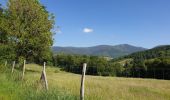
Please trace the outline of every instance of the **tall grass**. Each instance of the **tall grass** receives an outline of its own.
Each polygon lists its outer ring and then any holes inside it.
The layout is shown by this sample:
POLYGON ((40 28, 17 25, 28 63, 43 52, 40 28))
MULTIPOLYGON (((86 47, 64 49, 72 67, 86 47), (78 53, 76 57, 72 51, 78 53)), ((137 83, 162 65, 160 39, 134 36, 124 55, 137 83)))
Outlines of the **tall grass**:
MULTIPOLYGON (((79 100, 80 84, 81 75, 69 73, 61 71, 57 68, 47 66, 46 72, 49 86, 49 91, 47 92, 42 86, 39 82, 40 77, 42 69, 42 66, 41 66, 34 64, 27 64, 26 67, 26 71, 25 76, 23 81, 20 80, 21 71, 17 70, 15 70, 13 74, 10 74, 10 69, 6 71, 3 71, 3 73, 0 73, 0 100, 79 100)), ((166 80, 147 79, 137 78, 128 78, 110 77, 92 76, 88 75, 86 76, 85 85, 85 100, 170 100, 170 81, 166 80)))
POLYGON ((30 76, 28 80, 27 76, 24 80, 21 80, 21 71, 15 70, 15 72, 11 74, 10 71, 12 71, 8 68, 4 68, 4 66, 0 66, 0 100, 76 100, 79 98, 73 95, 69 95, 71 94, 66 93, 66 91, 62 91, 56 88, 51 89, 48 91, 45 90, 42 85, 38 79, 37 80, 33 78, 32 79, 34 80, 30 81, 31 79, 31 77, 30 76))

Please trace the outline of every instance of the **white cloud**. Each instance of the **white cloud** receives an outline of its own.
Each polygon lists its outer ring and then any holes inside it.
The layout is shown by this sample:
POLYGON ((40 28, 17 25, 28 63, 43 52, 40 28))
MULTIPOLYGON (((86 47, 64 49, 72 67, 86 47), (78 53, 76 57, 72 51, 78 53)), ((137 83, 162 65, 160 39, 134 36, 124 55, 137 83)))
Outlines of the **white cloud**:
POLYGON ((85 33, 90 33, 94 31, 93 29, 89 28, 84 28, 83 31, 85 33))

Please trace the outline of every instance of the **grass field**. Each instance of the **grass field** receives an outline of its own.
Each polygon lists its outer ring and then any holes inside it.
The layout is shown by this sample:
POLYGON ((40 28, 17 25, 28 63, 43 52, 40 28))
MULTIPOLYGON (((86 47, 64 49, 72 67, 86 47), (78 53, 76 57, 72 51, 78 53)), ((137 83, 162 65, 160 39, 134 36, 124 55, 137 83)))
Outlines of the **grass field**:
MULTIPOLYGON (((80 82, 80 80, 81 76, 76 74, 69 73, 61 71, 57 68, 49 67, 47 67, 46 71, 49 87, 49 91, 47 92, 40 87, 38 83, 38 81, 40 78, 42 67, 38 65, 33 64, 30 64, 26 65, 26 70, 25 77, 24 81, 20 81, 17 77, 13 78, 11 74, 0 74, 0 100, 33 100, 75 100, 79 100, 80 82), (9 79, 7 78, 10 77, 9 79)), ((85 100, 170 100, 170 81, 166 80, 147 79, 131 78, 106 77, 96 76, 88 76, 87 74, 85 84, 85 100)), ((22 73, 17 70, 15 70, 14 74, 19 77, 19 73, 22 73)))

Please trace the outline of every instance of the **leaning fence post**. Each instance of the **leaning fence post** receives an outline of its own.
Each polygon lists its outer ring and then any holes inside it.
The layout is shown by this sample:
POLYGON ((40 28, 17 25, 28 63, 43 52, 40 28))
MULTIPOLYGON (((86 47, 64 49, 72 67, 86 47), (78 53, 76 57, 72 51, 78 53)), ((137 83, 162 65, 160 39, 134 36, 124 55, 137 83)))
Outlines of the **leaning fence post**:
POLYGON ((46 74, 45 70, 46 64, 46 62, 44 62, 43 70, 41 76, 40 80, 45 82, 45 87, 47 91, 48 89, 48 84, 46 74))
POLYGON ((24 78, 25 70, 25 66, 26 60, 24 60, 23 68, 22 77, 22 81, 24 78))
POLYGON ((83 65, 82 75, 81 80, 80 94, 80 100, 84 100, 84 86, 85 78, 86 68, 87 64, 85 62, 83 65))
POLYGON ((13 61, 12 72, 10 73, 13 73, 15 65, 15 61, 13 61))

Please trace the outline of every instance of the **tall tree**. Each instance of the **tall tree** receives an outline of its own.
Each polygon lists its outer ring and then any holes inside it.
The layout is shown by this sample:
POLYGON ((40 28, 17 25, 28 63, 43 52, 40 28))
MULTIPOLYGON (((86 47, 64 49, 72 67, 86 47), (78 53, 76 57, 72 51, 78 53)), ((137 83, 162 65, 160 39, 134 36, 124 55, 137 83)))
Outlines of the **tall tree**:
POLYGON ((0 61, 7 60, 11 60, 15 58, 15 55, 14 50, 12 46, 9 41, 8 33, 7 33, 6 29, 8 29, 6 21, 7 21, 6 16, 5 10, 1 5, 0 3, 0 61))
POLYGON ((13 41, 15 45, 17 57, 19 60, 19 58, 28 59, 26 60, 41 62, 50 58, 50 49, 53 43, 53 39, 52 38, 53 34, 51 31, 52 27, 53 29, 54 20, 54 16, 48 12, 45 8, 39 1, 40 0, 9 0, 8 3, 7 15, 8 28, 6 31, 10 34, 10 38, 12 42, 13 41))

